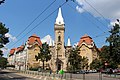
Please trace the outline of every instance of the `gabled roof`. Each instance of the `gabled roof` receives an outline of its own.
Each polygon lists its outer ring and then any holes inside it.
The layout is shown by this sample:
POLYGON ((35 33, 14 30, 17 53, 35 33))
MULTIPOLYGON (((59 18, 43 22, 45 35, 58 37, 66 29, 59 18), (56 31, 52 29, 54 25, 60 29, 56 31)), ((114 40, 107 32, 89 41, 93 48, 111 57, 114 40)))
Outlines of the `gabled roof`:
POLYGON ((79 47, 83 42, 89 45, 93 44, 93 41, 91 37, 85 34, 85 35, 81 37, 79 42, 78 45, 79 47))
POLYGON ((16 49, 17 48, 12 48, 10 51, 10 55, 13 55, 16 49))
POLYGON ((40 45, 41 47, 42 43, 40 39, 40 37, 39 37, 35 34, 34 34, 28 38, 28 44, 31 45, 35 43, 36 42, 38 42, 39 46, 40 45))

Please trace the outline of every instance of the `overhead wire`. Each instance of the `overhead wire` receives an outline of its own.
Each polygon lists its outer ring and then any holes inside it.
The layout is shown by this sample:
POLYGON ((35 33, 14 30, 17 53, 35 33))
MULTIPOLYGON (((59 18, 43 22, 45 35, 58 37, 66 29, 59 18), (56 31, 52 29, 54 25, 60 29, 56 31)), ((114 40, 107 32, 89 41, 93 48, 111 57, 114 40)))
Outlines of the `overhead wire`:
MULTIPOLYGON (((87 18, 86 16, 82 15, 83 16, 86 18, 88 19, 86 20, 88 20, 93 24, 100 30, 104 33, 107 33, 103 30, 96 24, 92 21, 90 20, 92 19, 87 18)), ((77 10, 75 9, 71 6, 72 5, 67 4, 67 5, 73 9, 75 11, 77 10)))
MULTIPOLYGON (((89 13, 90 16, 94 17, 92 16, 94 15, 90 14, 88 10, 87 10, 81 6, 79 6, 74 0, 74 3, 80 7, 80 8, 89 13)), ((107 27, 106 26, 106 25, 97 19, 94 20, 98 21, 101 25, 105 26, 106 29, 110 29, 107 27)), ((106 20, 106 19, 105 18, 105 20, 106 20)))
MULTIPOLYGON (((101 37, 102 37, 110 34, 99 34, 99 35, 91 37, 93 39, 95 39, 101 37)), ((80 41, 81 40, 78 40, 71 43, 76 43, 80 41)))
MULTIPOLYGON (((13 46, 19 42, 21 40, 32 31, 36 28, 47 19, 55 12, 60 8, 58 7, 59 8, 57 8, 46 17, 35 26, 23 36, 15 43, 12 45, 13 46)), ((60 6, 61 8, 64 4, 65 5, 66 2, 65 2, 60 6)), ((11 47, 12 46, 10 46, 10 47, 11 47)))
POLYGON ((86 0, 83 0, 92 8, 104 19, 105 19, 106 22, 109 23, 105 18, 102 13, 101 13, 93 6, 86 0))
POLYGON ((18 38, 21 34, 22 36, 22 33, 26 31, 38 18, 46 11, 57 1, 55 0, 47 6, 39 15, 38 13, 38 16, 33 19, 24 29, 25 30, 23 30, 15 37, 18 38))
POLYGON ((41 15, 53 5, 56 1, 57 0, 55 0, 47 6, 37 17, 32 20, 32 22, 31 22, 26 26, 24 30, 19 33, 16 37, 17 38, 18 37, 30 27, 41 15))
MULTIPOLYGON (((100 26, 98 26, 94 23, 88 18, 85 16, 83 17, 85 17, 91 22, 95 25, 96 25, 96 27, 100 29, 100 31, 101 29, 103 33, 95 36, 91 38, 93 38, 93 39, 107 35, 109 35, 107 32, 109 31, 105 32, 100 28, 98 27, 100 26)), ((76 11, 70 4, 66 4, 73 9, 75 11, 76 11)), ((73 42, 76 43, 80 41, 75 41, 77 42, 73 42)), ((82 14, 82 16, 83 16, 83 15, 82 14)))

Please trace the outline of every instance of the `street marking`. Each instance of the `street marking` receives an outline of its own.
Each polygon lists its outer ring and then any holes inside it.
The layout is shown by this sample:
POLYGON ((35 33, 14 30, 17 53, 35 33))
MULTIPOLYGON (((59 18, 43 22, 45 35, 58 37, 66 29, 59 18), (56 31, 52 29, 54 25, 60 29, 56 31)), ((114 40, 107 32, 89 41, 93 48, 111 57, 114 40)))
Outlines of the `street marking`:
POLYGON ((46 77, 43 79, 46 80, 48 78, 46 77))
POLYGON ((13 78, 13 77, 8 75, 9 78, 13 78))
POLYGON ((2 74, 5 76, 10 77, 8 78, 13 78, 13 77, 6 74, 2 74))
POLYGON ((43 76, 39 77, 39 79, 43 78, 41 77, 43 76))
POLYGON ((33 77, 35 78, 40 77, 37 75, 35 76, 33 77))

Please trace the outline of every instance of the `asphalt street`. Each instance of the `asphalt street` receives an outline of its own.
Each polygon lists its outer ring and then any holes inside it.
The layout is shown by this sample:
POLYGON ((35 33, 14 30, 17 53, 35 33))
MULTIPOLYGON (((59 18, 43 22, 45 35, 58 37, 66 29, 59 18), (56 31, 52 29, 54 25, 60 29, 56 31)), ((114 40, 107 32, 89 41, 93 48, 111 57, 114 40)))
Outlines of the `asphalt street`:
POLYGON ((0 70, 0 80, 39 80, 37 79, 31 78, 19 75, 14 72, 5 70, 0 70))

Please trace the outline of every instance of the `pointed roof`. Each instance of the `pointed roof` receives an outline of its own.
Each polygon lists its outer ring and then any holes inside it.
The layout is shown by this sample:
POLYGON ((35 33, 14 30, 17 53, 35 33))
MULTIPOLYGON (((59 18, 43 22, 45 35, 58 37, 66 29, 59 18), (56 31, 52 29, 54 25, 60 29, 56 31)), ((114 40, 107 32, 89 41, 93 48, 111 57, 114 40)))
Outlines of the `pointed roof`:
POLYGON ((70 38, 68 38, 67 46, 71 46, 70 38))
POLYGON ((62 16, 62 14, 61 7, 60 7, 58 12, 58 16, 57 16, 55 24, 61 25, 59 24, 64 24, 64 20, 62 16))
POLYGON ((50 46, 54 46, 52 44, 52 40, 50 38, 49 45, 50 46))
POLYGON ((79 42, 78 45, 79 47, 83 42, 89 45, 93 44, 93 41, 91 37, 86 34, 85 35, 81 37, 79 42))
POLYGON ((52 44, 54 47, 55 45, 55 43, 53 39, 52 44))

